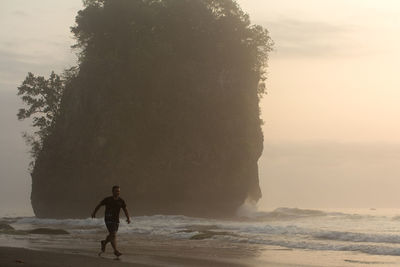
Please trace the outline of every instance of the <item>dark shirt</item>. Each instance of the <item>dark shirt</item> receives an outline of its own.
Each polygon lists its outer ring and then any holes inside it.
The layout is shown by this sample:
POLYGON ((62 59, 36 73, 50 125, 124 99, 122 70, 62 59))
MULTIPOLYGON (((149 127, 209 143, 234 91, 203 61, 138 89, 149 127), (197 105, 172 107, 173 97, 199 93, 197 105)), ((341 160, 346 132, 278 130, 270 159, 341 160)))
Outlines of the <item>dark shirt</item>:
POLYGON ((118 222, 119 224, 119 217, 120 209, 126 207, 125 201, 121 198, 115 199, 112 195, 111 197, 107 197, 102 200, 100 204, 105 206, 105 221, 108 222, 118 222))

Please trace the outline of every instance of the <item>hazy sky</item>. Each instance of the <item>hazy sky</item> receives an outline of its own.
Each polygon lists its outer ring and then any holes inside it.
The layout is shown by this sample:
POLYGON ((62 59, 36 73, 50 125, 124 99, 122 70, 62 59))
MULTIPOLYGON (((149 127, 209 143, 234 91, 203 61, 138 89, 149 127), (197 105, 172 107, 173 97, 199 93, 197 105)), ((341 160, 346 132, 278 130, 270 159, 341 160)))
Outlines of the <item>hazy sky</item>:
POLYGON ((400 2, 387 0, 308 0, 296 1, 290 0, 276 1, 254 0, 248 1, 242 0, 243 8, 253 15, 254 21, 267 27, 276 43, 276 51, 271 54, 269 73, 269 95, 263 103, 264 118, 266 122, 266 139, 274 142, 280 140, 332 140, 350 142, 400 142, 400 124, 396 123, 400 113, 400 80, 398 74, 400 63, 400 2))
MULTIPOLYGON (((400 79, 398 73, 400 61, 400 2, 395 0, 240 0, 241 7, 250 14, 253 22, 267 27, 275 43, 275 49, 270 56, 267 85, 268 93, 261 102, 264 122, 265 152, 260 161, 260 177, 264 198, 260 201, 261 208, 270 208, 278 206, 321 207, 347 206, 352 207, 386 206, 395 207, 400 201, 400 194, 395 194, 400 185, 400 145, 400 124, 396 122, 400 116, 400 79)), ((1 0, 0 5, 0 122, 3 127, 0 139, 0 181, 2 185, 0 191, 0 203, 18 203, 16 210, 23 210, 29 202, 30 178, 26 170, 29 159, 20 132, 27 128, 26 124, 17 121, 15 114, 19 105, 15 90, 28 71, 47 76, 51 70, 59 71, 74 64, 75 56, 70 47, 74 42, 68 28, 73 25, 76 12, 81 8, 81 0, 1 0)), ((0 212, 9 205, 2 204, 0 212)))

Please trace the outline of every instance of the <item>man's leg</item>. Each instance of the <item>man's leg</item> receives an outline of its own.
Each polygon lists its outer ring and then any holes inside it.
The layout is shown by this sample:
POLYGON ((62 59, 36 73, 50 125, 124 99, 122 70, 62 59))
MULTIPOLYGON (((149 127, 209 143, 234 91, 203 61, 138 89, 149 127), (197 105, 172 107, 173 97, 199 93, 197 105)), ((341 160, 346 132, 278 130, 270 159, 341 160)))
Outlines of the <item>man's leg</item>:
POLYGON ((118 251, 117 247, 116 236, 116 232, 110 232, 109 236, 107 238, 111 244, 114 250, 114 253, 117 257, 123 255, 118 251))
POLYGON ((104 252, 105 252, 107 241, 107 237, 105 240, 101 240, 101 251, 104 252))
POLYGON ((101 245, 101 252, 97 255, 101 256, 100 255, 105 252, 107 241, 108 243, 107 239, 108 241, 108 235, 105 240, 102 240, 100 241, 101 245))
POLYGON ((107 222, 105 223, 107 228, 107 229, 109 233, 106 237, 105 240, 101 240, 101 248, 102 252, 105 252, 105 250, 107 243, 111 242, 112 238, 112 232, 114 231, 114 227, 113 227, 112 223, 107 222))
POLYGON ((105 241, 104 239, 106 245, 108 243, 111 242, 111 233, 109 233, 106 237, 105 241))
POLYGON ((116 232, 111 232, 109 236, 110 242, 115 252, 116 250, 117 252, 116 241, 116 232))
POLYGON ((110 242, 110 238, 108 234, 105 239, 101 241, 105 241, 104 242, 105 245, 110 242))
POLYGON ((102 252, 105 252, 106 245, 110 242, 115 252, 116 250, 116 233, 114 232, 110 232, 109 235, 107 235, 106 239, 101 241, 101 248, 102 252))
POLYGON ((114 254, 117 256, 123 255, 117 250, 116 233, 117 233, 119 224, 117 223, 111 222, 107 222, 109 223, 106 223, 109 234, 106 238, 105 243, 106 245, 109 241, 110 242, 114 250, 114 254))

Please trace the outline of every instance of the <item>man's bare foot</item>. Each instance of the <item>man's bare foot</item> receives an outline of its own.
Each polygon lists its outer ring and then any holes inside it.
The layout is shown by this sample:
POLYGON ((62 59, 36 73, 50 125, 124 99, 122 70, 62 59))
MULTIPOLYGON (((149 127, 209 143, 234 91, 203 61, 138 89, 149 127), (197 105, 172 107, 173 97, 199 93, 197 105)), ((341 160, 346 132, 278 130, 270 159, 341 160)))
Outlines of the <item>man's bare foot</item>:
POLYGON ((115 250, 114 253, 114 255, 118 257, 122 255, 122 253, 121 253, 117 250, 115 250))

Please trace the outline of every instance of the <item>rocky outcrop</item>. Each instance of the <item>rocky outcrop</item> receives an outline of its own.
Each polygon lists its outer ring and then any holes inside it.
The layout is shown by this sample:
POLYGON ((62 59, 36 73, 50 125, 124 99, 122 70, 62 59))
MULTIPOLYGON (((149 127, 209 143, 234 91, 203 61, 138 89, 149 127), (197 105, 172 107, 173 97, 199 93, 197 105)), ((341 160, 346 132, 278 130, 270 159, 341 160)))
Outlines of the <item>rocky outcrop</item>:
POLYGON ((193 216, 219 217, 232 216, 238 207, 248 198, 256 201, 261 197, 257 162, 262 152, 263 138, 259 113, 259 99, 263 89, 259 86, 269 44, 267 33, 262 28, 251 26, 247 16, 232 1, 89 1, 85 9, 78 14, 73 31, 77 38, 81 54, 78 74, 69 81, 63 95, 59 115, 56 119, 54 128, 44 141, 32 173, 32 206, 37 217, 67 218, 88 217, 94 206, 105 196, 111 194, 111 187, 115 184, 121 185, 121 194, 133 215, 178 214, 193 216))

